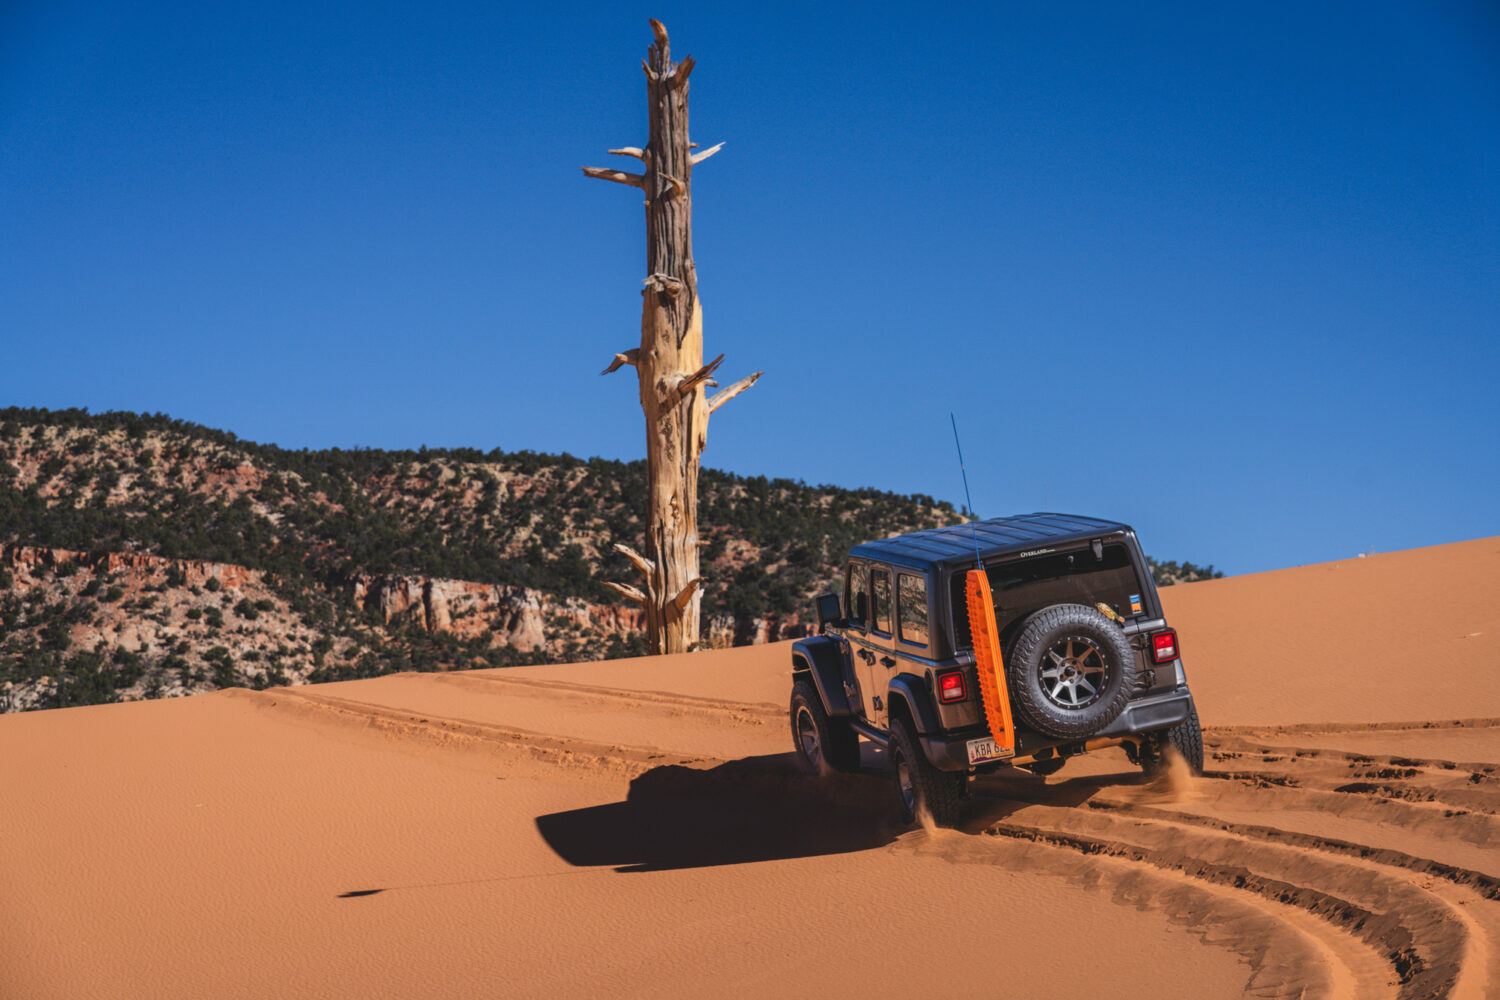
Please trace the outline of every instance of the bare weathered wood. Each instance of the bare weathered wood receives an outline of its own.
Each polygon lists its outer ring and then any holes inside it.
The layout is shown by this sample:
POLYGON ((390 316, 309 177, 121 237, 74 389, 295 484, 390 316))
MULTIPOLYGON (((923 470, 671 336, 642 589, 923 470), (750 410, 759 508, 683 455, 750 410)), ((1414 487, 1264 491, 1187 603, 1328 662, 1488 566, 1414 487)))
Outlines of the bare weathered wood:
POLYGON ((677 278, 660 273, 653 273, 643 280, 642 284, 654 287, 658 294, 670 298, 674 298, 681 293, 685 286, 684 282, 677 278))
POLYGON ((674 616, 680 617, 693 601, 701 585, 701 579, 694 577, 671 602, 671 610, 674 616))
POLYGON ((670 174, 662 173, 658 172, 659 178, 667 182, 670 186, 670 190, 664 189, 659 189, 659 194, 669 194, 675 198, 681 198, 685 196, 686 189, 682 180, 670 174))
POLYGON ((610 365, 599 374, 606 375, 611 373, 625 365, 636 366, 640 348, 631 348, 623 352, 616 353, 610 365))
POLYGON ((709 398, 707 402, 708 413, 712 414, 720 407, 755 384, 763 372, 756 372, 743 378, 709 398))
POLYGON ((711 362, 690 373, 682 372, 669 373, 663 381, 663 391, 660 402, 660 410, 666 411, 674 407, 702 384, 717 384, 711 382, 711 377, 724 360, 722 353, 711 362))
POLYGON ((629 173, 608 168, 582 167, 582 172, 588 177, 607 180, 635 187, 644 189, 646 181, 645 175, 629 173))
POLYGON ((709 148, 698 153, 695 153, 690 156, 690 163, 696 165, 709 158, 721 150, 725 144, 723 141, 709 148))
POLYGON ((621 543, 616 543, 612 546, 616 551, 625 556, 631 564, 649 579, 655 571, 655 563, 641 555, 630 547, 621 543))
POLYGON ((610 582, 604 586, 644 607, 649 647, 656 653, 689 650, 698 640, 702 589, 697 518, 697 491, 700 455, 705 445, 710 411, 755 383, 760 373, 744 378, 709 401, 705 392, 724 356, 704 364, 702 338, 702 308, 691 249, 692 166, 721 150, 723 143, 694 155, 688 127, 689 78, 695 64, 690 56, 677 64, 671 62, 668 33, 659 21, 650 21, 655 40, 642 64, 647 82, 649 137, 644 147, 617 147, 610 153, 636 157, 646 166, 642 175, 585 167, 584 174, 641 188, 646 194, 647 254, 639 348, 616 355, 606 374, 630 363, 637 368, 640 402, 646 421, 649 494, 644 555, 620 543, 615 546, 645 578, 645 588, 610 582))
POLYGON ((645 607, 649 604, 647 595, 637 588, 631 585, 610 581, 603 581, 602 586, 633 602, 645 607))

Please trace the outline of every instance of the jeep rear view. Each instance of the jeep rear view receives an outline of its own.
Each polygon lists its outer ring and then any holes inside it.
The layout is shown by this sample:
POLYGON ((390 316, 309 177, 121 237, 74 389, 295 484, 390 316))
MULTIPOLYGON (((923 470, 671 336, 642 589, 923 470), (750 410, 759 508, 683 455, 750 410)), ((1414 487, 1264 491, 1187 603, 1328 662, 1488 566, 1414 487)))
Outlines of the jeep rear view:
POLYGON ((819 599, 821 634, 794 643, 790 720, 797 759, 808 773, 860 768, 860 738, 885 748, 901 809, 908 817, 924 809, 945 826, 958 821, 971 777, 1008 765, 1053 774, 1069 756, 1117 745, 1150 772, 1160 767, 1170 745, 1197 771, 1202 767, 1201 734, 1175 631, 1167 624, 1149 568, 1133 530, 1126 524, 1073 515, 1037 513, 916 532, 855 546, 844 565, 842 592, 819 599))

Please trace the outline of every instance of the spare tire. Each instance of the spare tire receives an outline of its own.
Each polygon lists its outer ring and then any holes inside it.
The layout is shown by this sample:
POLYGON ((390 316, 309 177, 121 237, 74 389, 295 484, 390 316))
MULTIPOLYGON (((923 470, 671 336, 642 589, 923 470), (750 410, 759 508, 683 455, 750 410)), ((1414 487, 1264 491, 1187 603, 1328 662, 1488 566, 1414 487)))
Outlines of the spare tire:
POLYGON ((1020 720, 1043 735, 1055 738, 1075 738, 1093 735, 1114 721, 1124 708, 1135 685, 1137 670, 1134 652, 1122 629, 1095 609, 1068 603, 1045 608, 1023 621, 1005 664, 1011 702, 1020 720))

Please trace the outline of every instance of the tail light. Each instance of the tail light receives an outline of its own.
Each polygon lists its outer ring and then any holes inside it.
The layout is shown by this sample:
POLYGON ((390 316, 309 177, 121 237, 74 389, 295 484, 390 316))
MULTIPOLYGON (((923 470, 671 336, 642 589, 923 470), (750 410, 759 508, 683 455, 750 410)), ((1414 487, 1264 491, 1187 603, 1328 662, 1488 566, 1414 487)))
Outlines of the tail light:
POLYGON ((937 680, 939 701, 943 703, 952 703, 966 700, 966 686, 963 673, 959 671, 951 671, 938 676, 937 680))
POLYGON ((1179 656, 1178 641, 1175 630, 1171 629, 1154 633, 1151 638, 1154 663, 1161 664, 1170 663, 1179 656))

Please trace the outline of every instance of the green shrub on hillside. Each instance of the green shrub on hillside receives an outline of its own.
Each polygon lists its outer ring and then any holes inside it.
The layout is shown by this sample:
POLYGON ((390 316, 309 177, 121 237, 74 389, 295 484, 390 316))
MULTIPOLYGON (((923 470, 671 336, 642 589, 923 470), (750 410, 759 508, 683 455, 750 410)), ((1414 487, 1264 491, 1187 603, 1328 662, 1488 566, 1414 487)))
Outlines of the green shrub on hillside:
POLYGON ((1225 574, 1215 570, 1212 565, 1201 567, 1189 562, 1178 563, 1174 561, 1160 562, 1149 557, 1148 562, 1154 579, 1159 587, 1180 583, 1222 578, 1225 574))

